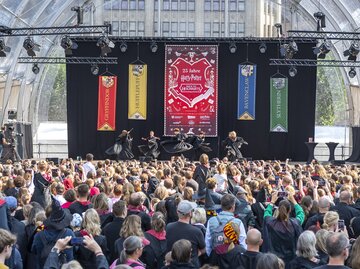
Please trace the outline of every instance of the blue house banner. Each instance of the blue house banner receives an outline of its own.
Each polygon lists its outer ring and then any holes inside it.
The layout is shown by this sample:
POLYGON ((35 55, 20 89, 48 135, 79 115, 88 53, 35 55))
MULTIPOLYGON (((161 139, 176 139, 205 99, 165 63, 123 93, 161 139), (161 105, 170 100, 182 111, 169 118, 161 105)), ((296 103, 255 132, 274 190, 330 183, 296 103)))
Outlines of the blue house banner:
POLYGON ((255 120, 255 108, 256 86, 256 65, 239 65, 238 80, 238 101, 237 120, 255 120))

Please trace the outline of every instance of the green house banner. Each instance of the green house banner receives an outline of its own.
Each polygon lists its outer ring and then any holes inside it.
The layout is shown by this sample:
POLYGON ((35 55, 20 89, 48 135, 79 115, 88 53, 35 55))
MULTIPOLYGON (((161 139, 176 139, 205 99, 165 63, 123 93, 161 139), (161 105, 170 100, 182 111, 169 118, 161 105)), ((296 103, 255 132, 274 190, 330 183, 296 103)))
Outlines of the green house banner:
POLYGON ((274 77, 270 79, 270 132, 288 132, 288 78, 282 77, 274 77))

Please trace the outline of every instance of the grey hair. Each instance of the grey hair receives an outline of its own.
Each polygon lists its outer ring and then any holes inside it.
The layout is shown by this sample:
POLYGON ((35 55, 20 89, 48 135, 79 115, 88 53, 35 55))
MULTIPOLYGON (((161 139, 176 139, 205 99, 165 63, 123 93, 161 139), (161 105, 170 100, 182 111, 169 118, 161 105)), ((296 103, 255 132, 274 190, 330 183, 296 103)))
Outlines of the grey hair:
POLYGON ((82 269, 82 267, 78 261, 74 260, 71 261, 62 265, 61 269, 82 269))
POLYGON ((327 252, 330 257, 339 257, 347 247, 349 244, 349 240, 344 233, 331 233, 326 240, 326 246, 327 252))
POLYGON ((140 237, 136 236, 129 236, 123 243, 123 249, 121 252, 119 260, 121 264, 126 264, 128 257, 133 254, 138 249, 142 248, 142 240, 140 237))
POLYGON ((204 208, 196 208, 193 213, 192 216, 191 223, 193 224, 200 223, 205 224, 207 219, 206 218, 206 213, 204 208))
POLYGON ((310 259, 316 256, 317 256, 317 251, 315 246, 316 242, 316 238, 315 234, 311 231, 304 231, 299 237, 297 242, 297 246, 296 255, 299 257, 310 259))

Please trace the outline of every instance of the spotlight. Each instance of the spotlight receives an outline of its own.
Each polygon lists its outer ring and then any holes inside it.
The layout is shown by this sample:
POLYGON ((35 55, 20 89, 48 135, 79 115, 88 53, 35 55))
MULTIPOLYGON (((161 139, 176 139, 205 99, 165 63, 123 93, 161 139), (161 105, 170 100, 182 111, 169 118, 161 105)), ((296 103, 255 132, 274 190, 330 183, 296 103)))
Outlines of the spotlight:
POLYGON ((295 41, 291 41, 287 44, 285 44, 281 45, 280 52, 281 56, 286 58, 287 59, 292 59, 294 55, 298 52, 298 47, 295 41))
POLYGON ((314 13, 314 16, 317 21, 317 31, 321 31, 321 29, 326 27, 326 25, 325 21, 326 17, 325 14, 319 11, 319 12, 314 13))
POLYGON ((151 49, 152 53, 156 53, 158 49, 158 46, 156 42, 154 40, 150 45, 150 51, 151 49))
POLYGON ((77 14, 77 25, 83 24, 83 19, 84 9, 82 7, 78 6, 75 6, 71 8, 71 11, 75 11, 77 14))
POLYGON ((114 48, 115 46, 115 44, 107 37, 109 36, 104 35, 100 37, 97 42, 97 46, 100 47, 101 51, 101 56, 107 56, 107 54, 111 52, 111 48, 114 48))
POLYGON ((40 68, 39 68, 37 63, 34 63, 32 68, 32 72, 35 74, 38 74, 40 70, 40 68))
POLYGON ((297 70, 295 66, 291 66, 289 69, 289 76, 291 77, 295 77, 297 74, 297 70))
POLYGON ((260 52, 263 54, 266 52, 267 48, 267 47, 265 43, 261 43, 259 47, 260 52))
POLYGON ((283 33, 282 28, 282 24, 278 23, 277 22, 274 26, 276 27, 277 31, 278 37, 282 37, 283 33))
POLYGON ((0 39, 0 57, 6 57, 6 53, 9 53, 11 50, 11 48, 5 45, 4 39, 0 39))
POLYGON ((349 72, 348 73, 348 74, 350 78, 354 78, 355 77, 357 73, 356 72, 355 67, 351 67, 349 72))
POLYGON ((313 51, 313 53, 318 55, 317 57, 320 59, 325 59, 327 52, 328 54, 331 50, 331 46, 332 47, 330 42, 326 40, 324 40, 324 41, 319 47, 315 47, 313 51))
POLYGON ((356 61, 357 57, 357 56, 359 53, 360 52, 359 43, 354 41, 355 42, 352 42, 349 49, 344 51, 343 54, 344 56, 348 56, 348 60, 356 61))
POLYGON ((235 53, 237 49, 237 47, 235 43, 236 42, 231 42, 229 46, 230 53, 235 53))
POLYGON ((91 66, 91 70, 90 68, 92 74, 94 75, 98 75, 99 71, 99 68, 97 64, 92 64, 91 66))
POLYGON ((28 37, 24 40, 23 45, 23 47, 26 49, 28 56, 32 56, 32 57, 36 56, 35 51, 40 51, 40 45, 36 44, 30 37, 28 37))
POLYGON ((65 55, 72 55, 72 49, 77 49, 78 47, 77 43, 73 42, 68 36, 64 36, 61 40, 61 46, 65 51, 65 55))
POLYGON ((122 41, 121 45, 120 43, 120 51, 123 53, 125 53, 127 49, 127 43, 125 41, 122 41))

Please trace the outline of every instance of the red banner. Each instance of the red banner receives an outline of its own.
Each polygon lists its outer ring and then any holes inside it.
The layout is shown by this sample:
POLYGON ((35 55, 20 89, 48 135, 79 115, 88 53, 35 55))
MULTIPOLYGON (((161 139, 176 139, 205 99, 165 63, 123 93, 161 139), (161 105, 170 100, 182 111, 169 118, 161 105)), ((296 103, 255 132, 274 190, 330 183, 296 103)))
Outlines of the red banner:
POLYGON ((98 114, 97 131, 115 131, 116 102, 117 76, 99 76, 98 99, 98 114))
POLYGON ((218 75, 218 46, 214 45, 167 45, 165 51, 166 51, 165 62, 165 105, 164 103, 165 115, 164 134, 168 136, 173 134, 173 128, 179 128, 183 133, 192 132, 197 134, 201 131, 205 132, 207 136, 217 136, 217 111, 218 95, 217 91, 218 75))

